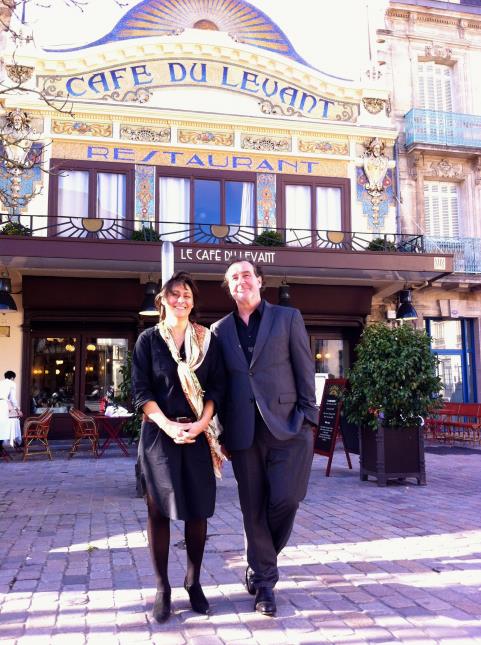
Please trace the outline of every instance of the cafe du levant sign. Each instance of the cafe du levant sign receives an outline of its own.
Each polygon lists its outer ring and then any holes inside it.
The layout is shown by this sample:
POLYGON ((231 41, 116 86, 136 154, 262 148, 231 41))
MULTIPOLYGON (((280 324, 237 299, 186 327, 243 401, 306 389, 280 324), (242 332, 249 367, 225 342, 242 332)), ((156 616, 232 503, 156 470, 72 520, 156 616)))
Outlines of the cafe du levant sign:
MULTIPOLYGON (((184 86, 216 88, 251 96, 259 100, 263 112, 291 116, 304 116, 312 119, 356 122, 359 112, 359 104, 351 101, 342 101, 317 94, 304 88, 299 84, 289 83, 272 74, 265 74, 233 63, 227 64, 215 61, 203 61, 182 58, 182 60, 156 60, 83 72, 70 76, 60 75, 38 76, 37 83, 47 97, 68 98, 75 100, 86 100, 147 103, 154 89, 184 86)), ((185 104, 183 109, 192 109, 191 105, 185 104)))

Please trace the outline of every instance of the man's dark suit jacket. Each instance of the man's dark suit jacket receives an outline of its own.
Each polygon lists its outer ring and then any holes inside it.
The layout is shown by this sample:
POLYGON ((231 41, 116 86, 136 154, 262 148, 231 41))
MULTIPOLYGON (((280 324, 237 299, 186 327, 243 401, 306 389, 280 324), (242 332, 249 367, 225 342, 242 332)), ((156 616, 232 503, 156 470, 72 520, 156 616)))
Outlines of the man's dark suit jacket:
POLYGON ((253 442, 255 430, 255 407, 256 403, 263 419, 272 434, 281 441, 294 437, 301 429, 303 422, 307 420, 314 424, 318 424, 318 410, 315 400, 314 377, 314 364, 303 319, 298 309, 266 303, 259 328, 250 366, 240 344, 233 313, 214 323, 211 329, 218 339, 221 347, 227 372, 227 388, 225 400, 219 415, 224 430, 220 439, 228 450, 241 450, 249 448, 253 442))

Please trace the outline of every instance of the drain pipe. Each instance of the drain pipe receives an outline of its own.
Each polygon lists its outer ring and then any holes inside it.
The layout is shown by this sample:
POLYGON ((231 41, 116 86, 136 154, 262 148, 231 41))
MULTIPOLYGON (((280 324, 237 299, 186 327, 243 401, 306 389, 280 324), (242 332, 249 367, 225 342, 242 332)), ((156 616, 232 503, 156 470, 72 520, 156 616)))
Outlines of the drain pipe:
POLYGON ((393 148, 393 153, 395 165, 395 176, 396 190, 395 194, 396 212, 396 233, 401 235, 401 222, 400 205, 401 203, 400 186, 399 155, 399 137, 396 138, 393 148))

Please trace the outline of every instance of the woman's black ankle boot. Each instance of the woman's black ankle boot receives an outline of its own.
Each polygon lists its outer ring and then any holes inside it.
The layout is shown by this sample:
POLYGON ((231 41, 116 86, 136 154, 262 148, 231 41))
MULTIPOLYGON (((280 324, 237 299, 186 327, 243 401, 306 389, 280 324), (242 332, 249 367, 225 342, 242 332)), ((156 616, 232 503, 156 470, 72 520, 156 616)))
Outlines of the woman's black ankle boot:
POLYGON ((204 594, 201 586, 199 582, 196 582, 191 585, 187 585, 187 579, 184 582, 184 587, 189 595, 190 603, 192 608, 196 613, 203 614, 207 614, 209 610, 209 604, 204 594))
POLYGON ((171 592, 157 591, 156 596, 154 602, 152 614, 154 619, 159 623, 165 622, 169 617, 171 613, 171 592))

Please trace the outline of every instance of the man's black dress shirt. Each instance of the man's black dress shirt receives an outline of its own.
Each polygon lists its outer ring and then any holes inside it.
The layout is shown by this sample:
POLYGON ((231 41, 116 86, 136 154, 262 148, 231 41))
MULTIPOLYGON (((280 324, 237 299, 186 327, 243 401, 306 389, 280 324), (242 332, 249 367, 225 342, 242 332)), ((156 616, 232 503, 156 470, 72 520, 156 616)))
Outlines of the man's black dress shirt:
POLYGON ((257 308, 250 314, 248 324, 246 325, 239 315, 237 309, 234 313, 234 318, 240 343, 246 357, 248 364, 250 365, 262 316, 264 309, 265 301, 262 299, 257 308))

